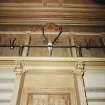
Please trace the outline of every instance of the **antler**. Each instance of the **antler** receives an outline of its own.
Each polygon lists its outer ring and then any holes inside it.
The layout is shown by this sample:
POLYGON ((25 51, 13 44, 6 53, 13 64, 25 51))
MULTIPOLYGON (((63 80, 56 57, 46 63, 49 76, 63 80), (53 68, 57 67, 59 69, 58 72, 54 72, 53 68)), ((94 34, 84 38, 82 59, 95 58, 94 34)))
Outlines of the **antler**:
POLYGON ((62 27, 59 27, 59 31, 60 31, 57 37, 56 36, 52 43, 53 45, 55 43, 62 33, 63 32, 62 27))
POLYGON ((14 43, 15 45, 16 38, 14 38, 12 42, 12 39, 10 39, 10 44, 11 48, 10 46, 11 49, 14 48, 14 43))
POLYGON ((48 39, 45 35, 44 30, 44 25, 42 28, 43 36, 46 42, 48 43, 48 39))

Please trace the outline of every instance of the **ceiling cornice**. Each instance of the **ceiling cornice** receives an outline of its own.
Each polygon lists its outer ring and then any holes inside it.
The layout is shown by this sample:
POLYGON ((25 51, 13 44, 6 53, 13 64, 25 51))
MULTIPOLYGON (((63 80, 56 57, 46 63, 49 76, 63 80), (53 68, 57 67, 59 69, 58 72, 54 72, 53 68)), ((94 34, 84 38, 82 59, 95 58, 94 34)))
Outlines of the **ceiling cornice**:
POLYGON ((42 6, 34 4, 21 3, 0 3, 0 24, 25 24, 29 25, 34 24, 40 24, 49 23, 47 22, 53 23, 67 25, 99 25, 104 26, 105 24, 105 6, 93 5, 76 4, 72 4, 60 6, 53 6, 55 5, 48 7, 50 6, 42 6))

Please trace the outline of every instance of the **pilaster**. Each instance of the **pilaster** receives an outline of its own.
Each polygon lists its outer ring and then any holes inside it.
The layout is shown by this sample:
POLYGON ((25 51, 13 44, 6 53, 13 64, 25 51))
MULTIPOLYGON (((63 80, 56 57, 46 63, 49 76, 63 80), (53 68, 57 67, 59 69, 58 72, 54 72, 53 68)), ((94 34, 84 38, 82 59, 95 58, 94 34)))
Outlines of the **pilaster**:
POLYGON ((26 72, 23 68, 23 62, 17 61, 16 64, 14 73, 15 71, 16 74, 15 85, 14 89, 15 87, 14 91, 13 98, 12 100, 13 100, 11 104, 12 105, 20 105, 21 96, 24 83, 25 73, 26 72))
POLYGON ((84 65, 85 67, 84 62, 76 62, 75 65, 75 71, 79 74, 74 74, 74 80, 76 92, 77 100, 77 105, 87 105, 86 101, 86 97, 85 90, 83 77, 84 71, 84 65))

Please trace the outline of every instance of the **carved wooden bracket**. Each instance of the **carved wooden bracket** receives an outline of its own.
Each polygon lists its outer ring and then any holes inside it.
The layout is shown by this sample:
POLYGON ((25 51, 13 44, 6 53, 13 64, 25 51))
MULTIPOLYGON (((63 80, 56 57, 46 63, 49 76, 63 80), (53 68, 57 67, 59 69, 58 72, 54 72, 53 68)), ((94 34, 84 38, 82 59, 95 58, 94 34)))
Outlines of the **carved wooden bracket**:
POLYGON ((85 66, 84 62, 75 62, 75 72, 77 72, 82 75, 84 74, 84 66, 85 66))
POLYGON ((16 61, 15 71, 18 76, 20 74, 21 75, 27 71, 24 69, 24 62, 22 61, 16 61))

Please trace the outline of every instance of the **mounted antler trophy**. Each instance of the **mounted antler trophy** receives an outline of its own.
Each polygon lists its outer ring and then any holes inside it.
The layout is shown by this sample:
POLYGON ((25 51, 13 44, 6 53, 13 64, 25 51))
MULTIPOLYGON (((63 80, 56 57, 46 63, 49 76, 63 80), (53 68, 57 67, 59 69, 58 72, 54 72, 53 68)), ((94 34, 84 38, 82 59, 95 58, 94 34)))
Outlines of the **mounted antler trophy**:
POLYGON ((49 24, 48 24, 42 27, 43 36, 45 40, 45 41, 49 47, 48 48, 49 54, 51 57, 53 49, 53 45, 54 45, 62 33, 63 32, 62 28, 63 27, 58 25, 51 23, 49 24), (47 30, 51 32, 51 31, 56 32, 54 31, 59 31, 58 35, 53 39, 54 40, 48 39, 49 38, 45 35, 45 31, 47 31, 47 30))

